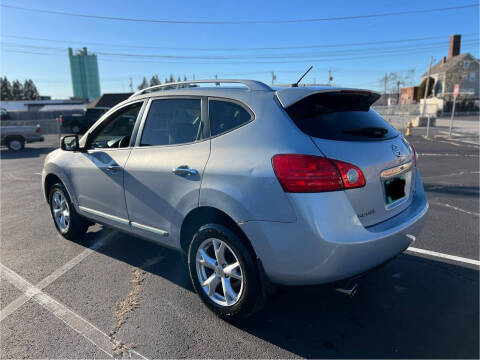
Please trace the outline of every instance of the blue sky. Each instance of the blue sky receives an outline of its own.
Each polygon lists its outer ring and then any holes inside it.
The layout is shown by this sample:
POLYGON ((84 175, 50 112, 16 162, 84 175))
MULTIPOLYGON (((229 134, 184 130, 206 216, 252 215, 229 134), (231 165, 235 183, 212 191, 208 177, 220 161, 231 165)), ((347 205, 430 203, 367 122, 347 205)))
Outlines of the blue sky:
MULTIPOLYGON (((144 75, 148 78, 157 73, 161 80, 170 75, 212 79, 215 73, 224 78, 251 78, 271 83, 270 71, 275 71, 278 83, 294 82, 311 64, 314 68, 304 82, 327 83, 330 68, 336 85, 380 89, 379 79, 387 72, 403 72, 414 68, 417 80, 426 69, 430 55, 438 60, 448 52, 449 34, 463 34, 462 52, 470 52, 478 58, 479 7, 440 12, 337 21, 279 24, 217 25, 171 24, 102 20, 32 12, 1 7, 1 51, 0 75, 13 79, 32 78, 42 94, 62 99, 72 95, 67 47, 79 48, 84 45, 98 54, 98 58, 102 92, 117 92, 128 91, 131 76, 135 89, 144 75), (215 56, 228 58, 219 60, 160 58, 166 55, 177 56, 215 56), (205 50, 205 48, 259 48, 284 47, 277 50, 205 50), (302 46, 320 46, 315 48, 289 48, 302 46), (396 41, 421 38, 426 40, 407 41, 396 41), (363 45, 346 45, 366 42, 371 43, 363 45), (275 58, 254 58, 263 55, 275 58), (194 48, 204 50, 184 50, 194 48)), ((41 0, 1 0, 2 4, 31 8, 116 17, 209 21, 272 20, 319 18, 419 10, 473 4, 475 0, 395 1, 378 0, 296 1, 147 1, 89 0, 79 1, 41 0)))

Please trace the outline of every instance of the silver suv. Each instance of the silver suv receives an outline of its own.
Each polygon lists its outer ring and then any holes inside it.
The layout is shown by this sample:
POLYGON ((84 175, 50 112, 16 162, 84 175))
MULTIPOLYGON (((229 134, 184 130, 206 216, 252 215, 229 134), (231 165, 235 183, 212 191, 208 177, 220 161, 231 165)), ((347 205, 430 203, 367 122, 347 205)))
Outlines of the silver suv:
POLYGON ((354 277, 391 259, 411 245, 421 228, 428 206, 412 146, 370 107, 380 96, 370 91, 325 87, 289 87, 273 89, 263 83, 249 80, 205 80, 193 82, 160 85, 139 91, 101 117, 81 139, 74 135, 62 138, 61 147, 46 156, 42 179, 44 191, 57 231, 69 240, 81 235, 92 222, 102 223, 186 253, 193 286, 205 304, 223 318, 231 319, 248 316, 264 303, 266 290, 271 284, 300 285, 330 283, 354 277), (204 83, 235 83, 235 86, 198 86, 204 83))

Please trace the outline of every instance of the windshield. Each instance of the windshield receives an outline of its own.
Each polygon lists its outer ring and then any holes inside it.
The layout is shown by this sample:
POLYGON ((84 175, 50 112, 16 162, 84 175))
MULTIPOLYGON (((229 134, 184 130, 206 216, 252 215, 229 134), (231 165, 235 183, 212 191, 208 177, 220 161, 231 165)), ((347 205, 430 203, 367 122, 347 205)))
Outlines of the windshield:
POLYGON ((370 107, 372 100, 372 96, 364 93, 346 93, 336 92, 334 93, 321 93, 312 95, 290 106, 286 110, 290 117, 303 132, 310 136, 332 140, 351 141, 376 141, 390 139, 397 136, 398 132, 370 107))

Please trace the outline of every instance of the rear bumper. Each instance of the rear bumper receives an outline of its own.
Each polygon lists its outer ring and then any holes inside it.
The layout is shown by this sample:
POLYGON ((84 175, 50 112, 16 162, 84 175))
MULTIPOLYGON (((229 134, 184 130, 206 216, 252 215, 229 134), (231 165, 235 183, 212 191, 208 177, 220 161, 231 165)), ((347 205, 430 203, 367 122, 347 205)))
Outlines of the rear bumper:
POLYGON ((394 257, 410 246, 422 229, 428 208, 428 204, 418 172, 417 172, 414 195, 410 206, 399 214, 382 223, 366 228, 360 222, 344 193, 338 192, 311 194, 292 194, 290 199, 297 212, 297 222, 289 223, 258 221, 245 222, 240 226, 251 241, 257 255, 261 260, 266 274, 272 282, 287 285, 303 285, 328 283, 352 277, 375 267, 394 257))

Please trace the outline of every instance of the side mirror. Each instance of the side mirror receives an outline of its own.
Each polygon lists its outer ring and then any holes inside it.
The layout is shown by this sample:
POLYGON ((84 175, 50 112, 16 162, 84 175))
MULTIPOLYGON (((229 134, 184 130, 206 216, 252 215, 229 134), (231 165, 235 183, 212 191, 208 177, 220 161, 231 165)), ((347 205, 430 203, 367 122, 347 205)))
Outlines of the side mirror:
POLYGON ((78 135, 66 135, 61 138, 60 143, 60 148, 65 151, 78 151, 79 149, 79 142, 78 135))

